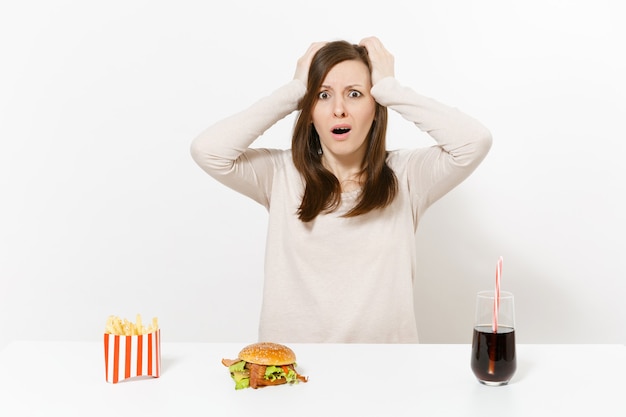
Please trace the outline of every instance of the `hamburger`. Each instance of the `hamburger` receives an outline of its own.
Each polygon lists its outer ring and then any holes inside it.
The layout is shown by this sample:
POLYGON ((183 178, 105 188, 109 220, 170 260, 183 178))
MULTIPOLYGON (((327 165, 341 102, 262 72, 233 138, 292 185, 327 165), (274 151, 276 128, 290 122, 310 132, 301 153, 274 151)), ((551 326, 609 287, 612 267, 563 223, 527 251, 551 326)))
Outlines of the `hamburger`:
POLYGON ((307 382, 308 378, 297 373, 295 369, 296 365, 295 361, 296 359, 295 353, 288 347, 281 344, 268 342, 262 342, 249 345, 243 348, 239 353, 237 359, 222 359, 222 364, 228 368, 237 390, 251 387, 255 389, 259 387, 284 384, 289 383, 307 382))

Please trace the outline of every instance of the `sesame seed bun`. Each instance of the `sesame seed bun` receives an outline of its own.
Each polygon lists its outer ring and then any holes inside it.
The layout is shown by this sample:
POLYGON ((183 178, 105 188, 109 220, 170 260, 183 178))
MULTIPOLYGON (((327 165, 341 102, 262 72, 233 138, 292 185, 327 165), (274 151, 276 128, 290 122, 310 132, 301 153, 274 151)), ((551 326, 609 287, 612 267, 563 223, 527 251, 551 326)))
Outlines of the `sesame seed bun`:
POLYGON ((273 365, 277 366, 284 365, 289 365, 295 363, 296 357, 294 352, 288 347, 280 344, 268 342, 262 342, 249 345, 243 348, 239 353, 238 358, 246 362, 261 365, 273 365))

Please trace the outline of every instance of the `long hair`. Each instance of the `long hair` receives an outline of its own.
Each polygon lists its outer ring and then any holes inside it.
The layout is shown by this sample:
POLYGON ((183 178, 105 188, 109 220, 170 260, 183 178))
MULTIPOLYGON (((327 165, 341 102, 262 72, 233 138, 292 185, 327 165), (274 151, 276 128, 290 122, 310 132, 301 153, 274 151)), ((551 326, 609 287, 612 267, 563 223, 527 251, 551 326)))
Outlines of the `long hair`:
MULTIPOLYGON (((319 135, 311 122, 313 110, 318 100, 318 92, 328 72, 337 64, 349 60, 357 60, 363 62, 371 72, 371 65, 366 48, 343 41, 335 41, 327 44, 318 51, 313 58, 309 69, 306 94, 299 103, 300 113, 295 124, 292 139, 292 157, 295 166, 304 179, 305 188, 301 203, 297 213, 301 221, 308 222, 316 218, 319 214, 331 212, 337 208, 341 201, 341 186, 335 175, 323 166, 319 135)), ((368 134, 366 151, 360 176, 362 180, 362 191, 356 205, 343 217, 354 217, 388 205, 392 202, 397 193, 397 178, 386 162, 387 157, 386 142, 387 118, 387 108, 376 102, 374 121, 368 134)))

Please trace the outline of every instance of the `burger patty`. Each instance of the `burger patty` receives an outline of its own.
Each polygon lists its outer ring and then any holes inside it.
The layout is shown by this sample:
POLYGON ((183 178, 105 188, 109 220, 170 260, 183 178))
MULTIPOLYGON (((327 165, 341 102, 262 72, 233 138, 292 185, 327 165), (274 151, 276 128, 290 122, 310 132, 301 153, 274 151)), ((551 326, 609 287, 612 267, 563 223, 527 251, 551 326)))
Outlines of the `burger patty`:
MULTIPOLYGON (((249 370, 250 376, 250 387, 255 389, 260 386, 277 385, 284 384, 287 382, 286 378, 278 378, 274 380, 265 379, 265 374, 267 366, 249 363, 247 363, 245 367, 249 370)), ((288 368, 293 369, 291 365, 289 365, 288 368)))

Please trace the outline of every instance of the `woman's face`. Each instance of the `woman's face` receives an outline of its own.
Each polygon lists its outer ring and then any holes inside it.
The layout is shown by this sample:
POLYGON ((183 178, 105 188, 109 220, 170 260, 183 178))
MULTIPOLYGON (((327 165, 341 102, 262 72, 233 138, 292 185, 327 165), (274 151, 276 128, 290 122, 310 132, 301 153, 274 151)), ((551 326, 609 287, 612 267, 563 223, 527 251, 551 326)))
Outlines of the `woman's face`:
POLYGON ((368 68, 363 62, 356 60, 348 60, 335 65, 328 73, 322 84, 318 93, 318 98, 312 113, 312 122, 319 136, 324 155, 338 161, 351 162, 357 161, 362 162, 367 149, 367 138, 375 116, 376 104, 370 93, 371 87, 371 76, 368 68))

